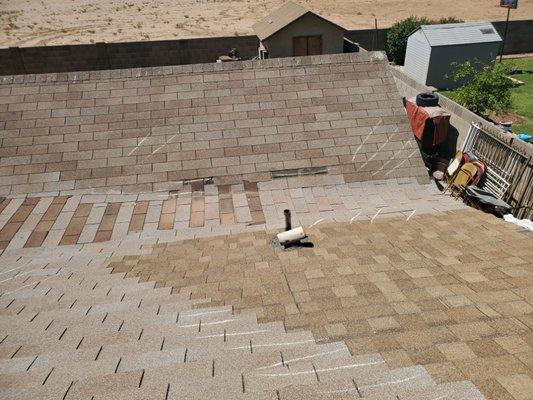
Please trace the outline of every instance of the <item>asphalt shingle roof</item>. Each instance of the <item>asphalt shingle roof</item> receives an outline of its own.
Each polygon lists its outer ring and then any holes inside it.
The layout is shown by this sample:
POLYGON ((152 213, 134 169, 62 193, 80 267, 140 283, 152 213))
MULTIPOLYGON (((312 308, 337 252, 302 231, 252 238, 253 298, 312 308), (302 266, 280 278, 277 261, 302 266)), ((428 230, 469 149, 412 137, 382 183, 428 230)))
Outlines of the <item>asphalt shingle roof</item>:
POLYGON ((261 41, 269 37, 284 27, 306 14, 309 10, 293 2, 288 2, 260 21, 253 25, 253 30, 261 41))
POLYGON ((385 56, 380 53, 355 53, 241 62, 43 75, 6 78, 0 88, 10 106, 0 116, 8 135, 2 139, 2 164, 10 166, 11 176, 0 176, 0 195, 106 188, 128 193, 177 189, 183 180, 213 177, 217 183, 237 183, 244 179, 252 181, 270 181, 272 171, 325 166, 331 174, 342 175, 350 181, 427 176, 414 142, 408 122, 385 56))
POLYGON ((431 46, 441 46, 467 44, 499 42, 502 40, 498 32, 490 22, 470 22, 466 23, 443 24, 435 25, 424 25, 420 27, 431 46))
MULTIPOLYGON (((253 29, 260 40, 264 40, 273 35, 288 25, 292 23, 308 13, 315 15, 327 22, 332 24, 338 26, 332 22, 321 17, 300 5, 293 2, 288 2, 260 21, 253 25, 253 29)), ((345 28, 339 26, 340 30, 345 28)))

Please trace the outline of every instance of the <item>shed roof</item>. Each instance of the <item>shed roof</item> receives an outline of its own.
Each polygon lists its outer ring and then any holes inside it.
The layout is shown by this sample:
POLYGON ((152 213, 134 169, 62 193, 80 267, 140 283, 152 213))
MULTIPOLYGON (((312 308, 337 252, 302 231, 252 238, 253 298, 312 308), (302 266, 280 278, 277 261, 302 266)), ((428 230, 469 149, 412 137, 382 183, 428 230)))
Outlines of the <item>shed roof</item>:
POLYGON ((260 21, 253 25, 253 29, 260 40, 266 39, 285 27, 286 26, 294 22, 303 16, 309 13, 314 15, 333 25, 337 26, 340 29, 345 30, 345 29, 334 23, 316 14, 302 6, 293 2, 288 2, 260 21))
POLYGON ((490 22, 469 22, 465 23, 459 23, 432 25, 424 25, 419 28, 423 33, 431 46, 443 46, 467 44, 482 43, 501 42, 502 40, 498 32, 490 22))

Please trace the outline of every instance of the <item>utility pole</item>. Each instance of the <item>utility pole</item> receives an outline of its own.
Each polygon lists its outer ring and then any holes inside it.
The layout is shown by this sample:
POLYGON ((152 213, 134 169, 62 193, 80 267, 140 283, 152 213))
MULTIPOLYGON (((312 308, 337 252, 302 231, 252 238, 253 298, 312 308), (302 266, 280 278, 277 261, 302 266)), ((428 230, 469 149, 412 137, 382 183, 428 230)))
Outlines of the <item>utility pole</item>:
POLYGON ((507 35, 509 22, 510 14, 510 10, 512 9, 516 9, 518 4, 518 0, 500 0, 500 7, 508 8, 507 9, 507 15, 503 38, 500 55, 500 63, 502 62, 505 44, 507 35))

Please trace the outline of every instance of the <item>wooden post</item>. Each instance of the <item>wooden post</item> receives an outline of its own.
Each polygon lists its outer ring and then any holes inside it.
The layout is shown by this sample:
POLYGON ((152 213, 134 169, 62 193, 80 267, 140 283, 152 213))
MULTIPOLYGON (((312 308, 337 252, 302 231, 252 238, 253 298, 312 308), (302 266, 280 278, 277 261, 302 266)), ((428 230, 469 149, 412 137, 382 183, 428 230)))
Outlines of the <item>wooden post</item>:
POLYGON ((378 29, 377 24, 377 18, 375 18, 375 28, 372 39, 371 51, 374 51, 377 44, 378 29))
POLYGON ((503 54, 506 40, 508 28, 510 13, 511 8, 509 6, 507 9, 507 15, 504 33, 504 35, 501 48, 500 59, 500 63, 502 62, 503 54))

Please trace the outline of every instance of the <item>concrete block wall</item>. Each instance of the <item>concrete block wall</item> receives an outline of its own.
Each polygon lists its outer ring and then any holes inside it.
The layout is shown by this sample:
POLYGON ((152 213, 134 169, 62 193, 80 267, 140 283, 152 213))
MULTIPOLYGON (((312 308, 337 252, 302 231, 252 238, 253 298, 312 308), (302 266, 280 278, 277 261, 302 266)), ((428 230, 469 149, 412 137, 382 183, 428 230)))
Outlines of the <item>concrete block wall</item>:
MULTIPOLYGON (((180 65, 213 62, 221 55, 236 47, 243 59, 250 59, 257 56, 259 41, 255 35, 224 37, 172 40, 111 43, 102 43, 78 45, 0 48, 0 75, 98 70, 148 67, 153 66, 180 65)), ((533 53, 533 20, 523 20, 521 21, 510 21, 506 45, 504 54, 533 53)), ((347 31, 346 37, 362 46, 365 50, 386 50, 387 27, 376 30, 368 29, 347 31)), ((505 21, 492 22, 503 36, 505 21)))
POLYGON ((172 189, 188 179, 215 177, 217 182, 232 183, 242 180, 263 181, 271 179, 271 171, 312 167, 327 167, 330 174, 343 174, 345 180, 350 181, 426 176, 387 61, 383 53, 357 53, 226 63, 58 74, 13 76, 0 79, 0 195, 59 191, 64 192, 93 189, 104 191, 136 192, 172 189))
MULTIPOLYGON (((504 50, 504 54, 518 54, 533 53, 533 20, 517 20, 515 21, 509 21, 509 25, 504 50)), ((496 21, 492 23, 503 39, 505 28, 505 21, 496 21)))
POLYGON ((101 43, 81 45, 48 46, 36 47, 17 47, 0 49, 0 75, 16 74, 62 72, 132 68, 215 62, 220 55, 227 54, 232 48, 236 48, 241 56, 247 60, 257 55, 259 41, 256 36, 240 36, 238 37, 221 37, 177 40, 129 42, 117 43, 101 43))

